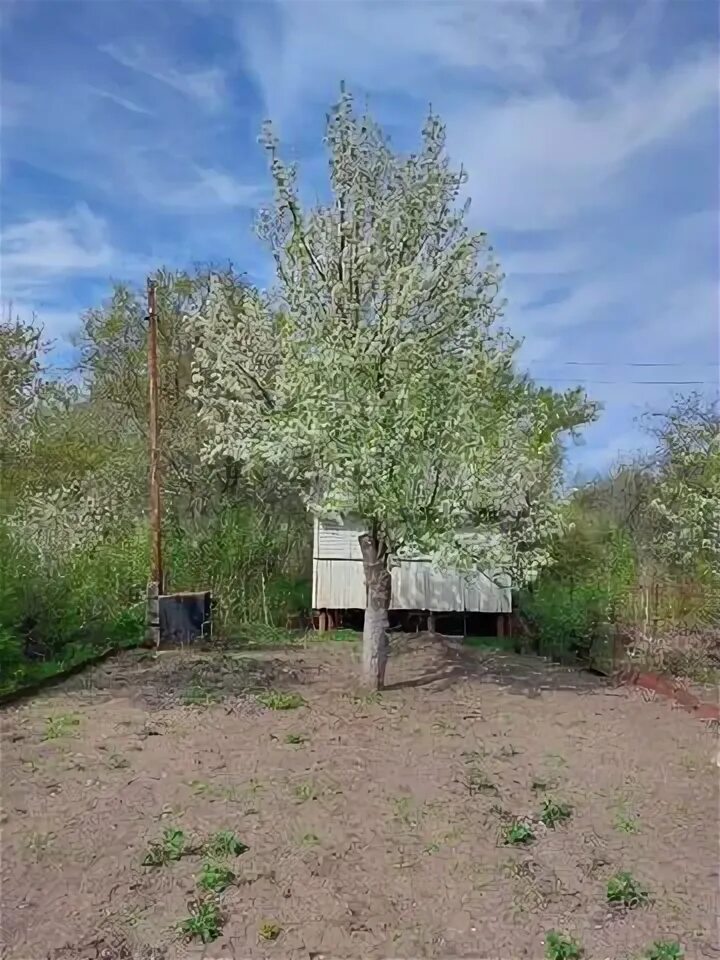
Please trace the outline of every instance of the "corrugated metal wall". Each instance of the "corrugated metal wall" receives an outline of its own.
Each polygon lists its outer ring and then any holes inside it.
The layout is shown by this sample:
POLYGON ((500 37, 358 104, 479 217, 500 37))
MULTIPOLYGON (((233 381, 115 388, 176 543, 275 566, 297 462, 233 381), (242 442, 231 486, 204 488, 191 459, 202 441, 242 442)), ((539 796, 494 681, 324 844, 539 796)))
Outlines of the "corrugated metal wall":
MULTIPOLYGON (((439 612, 465 611, 474 612, 511 612, 511 589, 499 587, 481 573, 470 582, 460 573, 442 573, 432 567, 428 560, 405 560, 392 570, 392 593, 391 608, 397 610, 427 610, 439 612)), ((318 609, 364 609, 366 604, 365 580, 358 538, 363 528, 350 522, 346 525, 316 520, 314 533, 313 570, 313 608, 318 609)))

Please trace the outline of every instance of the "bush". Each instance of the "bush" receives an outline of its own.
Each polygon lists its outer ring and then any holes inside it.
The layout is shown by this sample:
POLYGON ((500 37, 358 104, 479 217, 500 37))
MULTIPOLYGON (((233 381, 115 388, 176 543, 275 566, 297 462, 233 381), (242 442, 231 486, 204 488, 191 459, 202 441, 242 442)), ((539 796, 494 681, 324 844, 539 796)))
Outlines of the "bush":
POLYGON ((243 504, 227 506, 200 528, 190 531, 174 526, 168 541, 167 554, 172 590, 210 588, 215 598, 215 632, 229 637, 248 623, 285 627, 289 618, 307 610, 310 605, 309 585, 311 532, 307 515, 301 512, 260 512, 243 504))
POLYGON ((138 645, 142 641, 144 629, 144 598, 147 574, 147 536, 141 528, 116 541, 103 543, 87 551, 76 551, 44 561, 23 544, 0 521, 0 549, 3 561, 0 595, 0 694, 5 694, 78 666, 112 649, 138 645))
MULTIPOLYGON (((32 549, 0 519, 0 557, 4 566, 0 580, 0 695, 84 663, 109 650, 139 645, 143 641, 149 554, 148 529, 143 522, 112 539, 49 556, 32 549)), ((310 540, 306 516, 278 513, 269 517, 247 507, 232 506, 215 516, 201 529, 190 531, 169 523, 164 544, 171 590, 211 588, 216 602, 216 629, 219 634, 232 633, 233 625, 255 621, 268 633, 287 642, 286 620, 309 606, 307 570, 310 540)))
POLYGON ((620 531, 612 530, 599 538, 578 538, 577 530, 566 542, 556 545, 557 559, 519 599, 520 608, 534 630, 541 654, 562 660, 569 658, 588 660, 591 646, 601 624, 613 621, 626 600, 634 578, 634 563, 629 542, 620 531))
POLYGON ((573 588, 561 582, 547 578, 540 581, 533 592, 525 595, 521 601, 521 608, 534 627, 541 654, 561 659, 569 657, 586 658, 599 624, 606 621, 609 613, 609 598, 606 590, 596 585, 586 584, 573 588))

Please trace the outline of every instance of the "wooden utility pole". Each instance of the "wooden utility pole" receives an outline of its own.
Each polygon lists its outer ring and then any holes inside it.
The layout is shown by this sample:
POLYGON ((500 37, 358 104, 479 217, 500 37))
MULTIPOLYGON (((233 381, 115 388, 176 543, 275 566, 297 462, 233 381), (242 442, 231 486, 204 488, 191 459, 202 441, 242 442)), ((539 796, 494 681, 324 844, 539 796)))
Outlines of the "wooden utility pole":
POLYGON ((164 591, 162 556, 159 429, 158 390, 157 326, 156 281, 148 278, 147 289, 148 311, 148 368, 149 390, 149 506, 151 545, 151 571, 148 589, 147 617, 148 631, 148 640, 157 649, 160 644, 160 606, 159 597, 164 591))

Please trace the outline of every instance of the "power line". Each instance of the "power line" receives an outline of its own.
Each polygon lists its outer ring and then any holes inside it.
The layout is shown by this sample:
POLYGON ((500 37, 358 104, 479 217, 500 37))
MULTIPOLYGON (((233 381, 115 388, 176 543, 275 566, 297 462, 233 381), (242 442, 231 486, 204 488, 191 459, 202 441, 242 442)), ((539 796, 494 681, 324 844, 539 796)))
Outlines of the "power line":
POLYGON ((686 386, 691 385, 718 385, 718 381, 696 380, 629 380, 625 379, 607 380, 599 380, 583 378, 565 377, 545 377, 538 374, 538 379, 543 382, 578 383, 616 385, 682 385, 686 386))
POLYGON ((578 361, 574 360, 562 361, 552 361, 537 360, 528 362, 531 364, 543 364, 551 366, 600 366, 605 367, 609 366, 646 367, 712 367, 716 368, 720 367, 720 363, 712 362, 639 362, 615 361, 578 361))

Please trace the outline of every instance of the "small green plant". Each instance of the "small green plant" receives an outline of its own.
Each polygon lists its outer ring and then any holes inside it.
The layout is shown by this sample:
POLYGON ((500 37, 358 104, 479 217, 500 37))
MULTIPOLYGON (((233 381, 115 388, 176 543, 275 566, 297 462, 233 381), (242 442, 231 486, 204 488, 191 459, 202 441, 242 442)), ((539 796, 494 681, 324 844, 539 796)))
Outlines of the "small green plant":
POLYGON ((295 788, 295 795, 300 802, 317 799, 318 794, 314 785, 310 781, 299 784, 295 788))
POLYGON ((212 792, 212 785, 204 781, 196 780, 188 781, 188 784, 196 795, 201 796, 212 792))
POLYGON ((183 695, 182 700, 186 706, 191 706, 208 707, 218 702, 223 698, 216 692, 205 688, 199 685, 195 685, 187 689, 183 695))
POLYGON ((530 825, 522 821, 515 821, 504 828, 503 839, 505 844, 510 845, 527 845, 531 843, 535 840, 535 835, 530 825))
POLYGON ((684 952, 680 944, 676 941, 655 941, 652 945, 644 954, 645 960, 684 960, 684 952))
POLYGON ((163 833, 161 840, 151 842, 142 863, 143 866, 156 867, 164 866, 170 862, 179 860, 187 852, 185 835, 182 830, 175 828, 167 828, 163 833))
POLYGON ((542 810, 540 816, 541 821, 548 827, 553 828, 558 824, 567 820, 572 816, 572 808, 568 805, 548 798, 544 800, 542 810))
POLYGON ((202 870, 198 878, 198 887, 203 890, 217 894, 222 892, 235 881, 235 874, 223 865, 210 862, 206 862, 203 866, 202 870))
POLYGON ((302 836, 300 843, 304 846, 314 846, 320 843, 319 837, 315 833, 309 832, 302 836))
POLYGON ((294 693, 285 693, 270 690, 257 695, 256 699, 263 705, 274 710, 284 710, 295 709, 304 706, 306 702, 301 695, 294 693))
POLYGON ((494 793, 498 793, 497 788, 494 784, 480 768, 471 768, 465 780, 465 784, 470 794, 475 795, 485 792, 494 793))
POLYGON ((647 903, 649 899, 649 892, 636 881, 629 872, 623 871, 616 874, 608 880, 606 893, 608 902, 612 904, 618 904, 631 909, 647 903))
POLYGON ((413 829, 418 827, 421 817, 421 813, 412 796, 401 796, 393 799, 394 816, 406 826, 413 829))
POLYGON ((209 839, 204 848, 204 852, 209 856, 218 859, 229 857, 236 857, 246 852, 249 848, 230 830, 219 830, 209 839))
POLYGON ((638 833, 640 828, 638 819, 634 816, 623 813, 619 813, 614 822, 615 828, 621 832, 629 834, 633 834, 638 833))
POLYGON ((288 733, 285 738, 285 743, 295 745, 300 745, 305 743, 308 741, 308 737, 306 735, 298 733, 288 733))
POLYGON ((28 849, 36 861, 39 861, 48 851, 56 839, 56 835, 52 832, 45 833, 33 832, 27 840, 27 845, 28 849))
POLYGON ((260 926, 258 932, 261 939, 265 941, 275 941, 280 935, 282 929, 278 923, 273 920, 266 920, 260 926))
POLYGON ((62 714, 55 717, 47 717, 46 724, 43 740, 54 740, 70 734, 80 723, 80 718, 73 714, 62 714))
POLYGON ((196 939, 205 944, 212 942, 221 935, 223 920, 219 907, 213 899, 196 901, 190 905, 190 915, 180 925, 181 932, 190 940, 196 939))
POLYGON ((583 954, 583 950, 579 943, 571 937, 556 931, 550 931, 546 934, 545 941, 545 957, 549 960, 581 960, 583 954))

